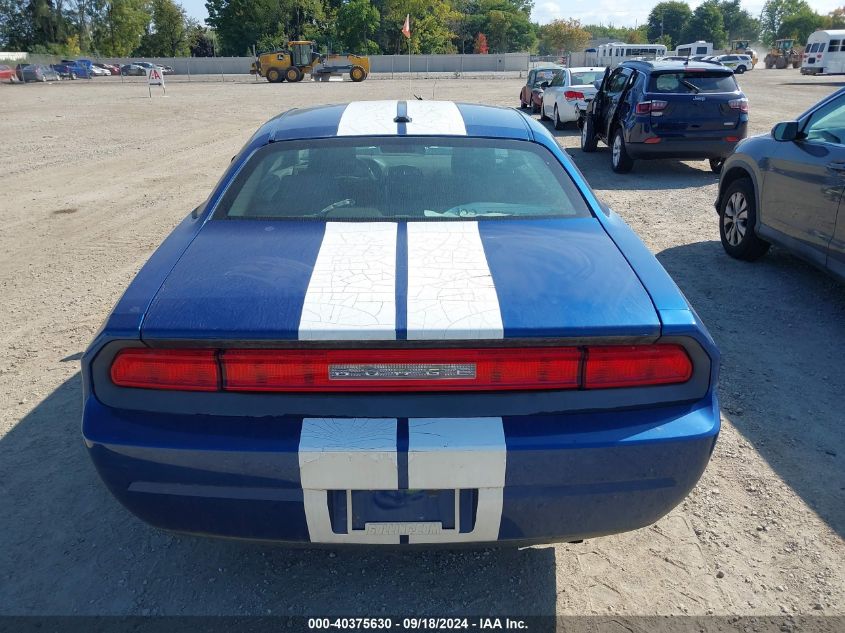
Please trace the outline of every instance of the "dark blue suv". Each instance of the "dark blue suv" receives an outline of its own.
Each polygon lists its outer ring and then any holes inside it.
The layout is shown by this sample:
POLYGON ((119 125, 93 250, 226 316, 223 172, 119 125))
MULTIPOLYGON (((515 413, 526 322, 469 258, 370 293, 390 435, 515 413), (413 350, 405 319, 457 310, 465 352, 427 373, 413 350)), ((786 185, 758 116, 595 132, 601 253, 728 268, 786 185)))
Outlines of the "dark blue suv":
POLYGON ((624 174, 632 169, 635 160, 652 158, 709 159, 712 171, 719 172, 724 160, 747 134, 748 100, 738 86, 732 70, 712 63, 685 61, 625 61, 613 70, 607 69, 594 99, 589 106, 581 128, 581 149, 586 152, 594 152, 600 139, 611 148, 611 164, 614 171, 624 174))

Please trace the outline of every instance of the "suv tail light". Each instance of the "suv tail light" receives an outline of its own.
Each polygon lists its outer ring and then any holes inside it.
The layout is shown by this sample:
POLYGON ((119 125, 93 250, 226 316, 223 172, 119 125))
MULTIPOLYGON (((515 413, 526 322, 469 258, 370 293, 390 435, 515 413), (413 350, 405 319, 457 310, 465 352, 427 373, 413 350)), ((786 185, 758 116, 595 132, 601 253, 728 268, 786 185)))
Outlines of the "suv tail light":
POLYGON ((668 106, 668 102, 664 100, 652 100, 648 101, 644 101, 636 104, 636 114, 651 114, 654 116, 659 116, 663 114, 663 110, 668 106))
POLYGON ((733 99, 729 101, 729 105, 731 109, 740 110, 740 112, 747 113, 749 112, 749 103, 747 98, 740 98, 738 99, 733 99))
POLYGON ((184 349, 125 349, 117 354, 111 367, 111 379, 116 386, 152 389, 194 391, 284 392, 412 392, 595 389, 650 386, 683 383, 692 377, 693 365, 685 349, 676 343, 625 346, 427 349, 255 349, 204 350, 184 349))
POLYGON ((578 91, 566 90, 564 94, 565 99, 570 101, 573 100, 582 100, 586 98, 582 92, 578 91))

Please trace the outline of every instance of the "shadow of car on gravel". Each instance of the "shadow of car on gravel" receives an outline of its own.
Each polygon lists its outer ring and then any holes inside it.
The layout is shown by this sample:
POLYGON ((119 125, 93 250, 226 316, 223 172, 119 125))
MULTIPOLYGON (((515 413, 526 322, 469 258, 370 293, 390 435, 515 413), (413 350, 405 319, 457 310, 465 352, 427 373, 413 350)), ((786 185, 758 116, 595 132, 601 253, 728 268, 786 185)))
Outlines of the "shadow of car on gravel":
POLYGON ((170 534, 148 526, 122 508, 101 483, 83 445, 80 430, 81 379, 78 372, 42 401, 0 440, 0 567, 5 578, 0 614, 138 614, 197 615, 212 614, 354 616, 545 615, 556 613, 555 551, 553 547, 489 550, 426 550, 306 549, 170 534))
MULTIPOLYGON (((845 386, 841 365, 845 352, 845 286, 779 248, 774 248, 762 259, 752 264, 727 257, 718 241, 705 241, 667 249, 656 256, 676 281, 711 332, 722 353, 720 396, 722 408, 732 423, 786 483, 840 536, 845 536, 845 410, 841 399, 845 386)), ((748 480, 746 489, 760 490, 760 482, 748 480)))

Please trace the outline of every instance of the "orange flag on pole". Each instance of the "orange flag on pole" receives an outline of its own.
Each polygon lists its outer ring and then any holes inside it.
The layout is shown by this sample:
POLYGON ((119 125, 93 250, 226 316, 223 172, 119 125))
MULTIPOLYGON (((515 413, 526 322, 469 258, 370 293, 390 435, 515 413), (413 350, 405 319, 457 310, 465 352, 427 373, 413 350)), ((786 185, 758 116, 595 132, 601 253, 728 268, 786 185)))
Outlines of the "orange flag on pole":
POLYGON ((410 39, 411 35, 410 28, 409 14, 407 14, 406 19, 403 26, 401 31, 402 33, 405 37, 410 39))

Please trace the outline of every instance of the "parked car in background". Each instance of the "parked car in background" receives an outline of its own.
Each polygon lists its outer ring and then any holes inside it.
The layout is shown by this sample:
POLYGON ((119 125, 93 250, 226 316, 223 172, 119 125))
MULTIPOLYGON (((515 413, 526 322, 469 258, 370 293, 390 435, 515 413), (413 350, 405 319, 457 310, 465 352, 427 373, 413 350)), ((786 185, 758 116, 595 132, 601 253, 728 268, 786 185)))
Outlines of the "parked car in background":
POLYGON ((593 101, 589 103, 582 127, 581 147, 584 152, 594 152, 600 139, 611 148, 611 164, 614 171, 624 174, 632 169, 635 159, 662 158, 696 158, 709 159, 712 170, 718 173, 724 160, 747 134, 748 114, 748 100, 738 86, 732 70, 704 62, 626 61, 612 71, 608 69, 593 101))
POLYGON ((84 65, 88 71, 92 76, 110 76, 111 72, 99 66, 92 61, 87 59, 80 59, 75 61, 80 64, 84 65))
POLYGON ((716 203, 722 245, 730 256, 745 260, 756 260, 766 253, 772 242, 845 281, 845 211, 842 200, 845 183, 845 89, 841 89, 799 116, 796 120, 778 123, 769 134, 751 137, 740 143, 724 164, 716 203))
POLYGON ((26 82, 35 81, 43 82, 52 81, 59 81, 61 78, 60 74, 50 66, 42 64, 19 65, 15 68, 18 72, 18 78, 22 81, 26 82))
POLYGON ((145 67, 137 64, 132 63, 123 65, 120 70, 120 74, 124 76, 144 76, 148 73, 145 67))
POLYGON ((161 68, 161 69, 164 74, 170 74, 174 73, 174 71, 173 67, 167 65, 163 65, 159 67, 161 68))
POLYGON ((543 91, 547 86, 551 84, 552 80, 564 70, 562 67, 554 66, 552 67, 543 67, 530 70, 527 77, 526 83, 522 88, 520 92, 520 108, 524 109, 530 106, 533 112, 539 112, 541 107, 543 91))
POLYGON ((714 60, 731 69, 738 74, 742 74, 753 69, 754 65, 751 55, 741 54, 731 54, 718 56, 714 60))
MULTIPOLYGON (((163 73, 166 73, 165 67, 160 65, 149 62, 141 61, 137 61, 132 63, 145 69, 145 74, 149 70, 153 69, 157 69, 163 73)), ((172 67, 171 70, 172 73, 172 67)))
POLYGON ((95 63, 94 66, 107 70, 111 75, 115 76, 120 74, 120 66, 112 64, 99 63, 95 63))
POLYGON ((22 81, 27 82, 36 81, 40 82, 55 81, 61 80, 61 75, 52 68, 52 66, 44 64, 25 64, 20 66, 19 76, 22 81))
POLYGON ((59 73, 61 77, 74 80, 78 78, 90 79, 92 75, 91 74, 86 66, 74 60, 63 60, 59 63, 53 64, 52 67, 55 71, 59 73))
POLYGON ((12 83, 17 81, 17 75, 15 69, 14 69, 7 65, 0 65, 0 81, 6 80, 12 83))
POLYGON ((605 67, 576 67, 565 69, 555 75, 550 85, 544 89, 541 99, 540 120, 552 119, 555 129, 561 130, 566 123, 579 122, 585 111, 588 103, 592 100, 596 92, 595 82, 599 81, 603 78, 605 67))

